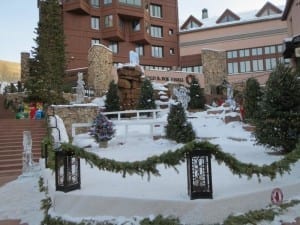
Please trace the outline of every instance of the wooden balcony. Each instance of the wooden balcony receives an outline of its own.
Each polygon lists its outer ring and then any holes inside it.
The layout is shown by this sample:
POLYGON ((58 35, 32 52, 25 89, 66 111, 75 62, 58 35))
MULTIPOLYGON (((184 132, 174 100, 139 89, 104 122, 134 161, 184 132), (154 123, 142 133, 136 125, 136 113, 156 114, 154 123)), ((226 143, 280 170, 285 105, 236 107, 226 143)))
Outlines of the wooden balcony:
POLYGON ((81 14, 89 14, 90 12, 90 6, 88 0, 66 0, 63 5, 63 9, 64 11, 76 13, 81 14))

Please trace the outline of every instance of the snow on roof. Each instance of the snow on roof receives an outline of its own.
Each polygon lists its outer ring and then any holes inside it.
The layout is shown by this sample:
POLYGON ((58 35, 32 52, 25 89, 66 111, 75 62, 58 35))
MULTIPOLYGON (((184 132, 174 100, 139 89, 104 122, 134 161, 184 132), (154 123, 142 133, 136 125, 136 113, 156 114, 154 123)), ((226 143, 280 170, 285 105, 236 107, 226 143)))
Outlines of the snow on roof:
MULTIPOLYGON (((181 29, 181 32, 198 30, 202 30, 206 29, 219 27, 230 26, 238 24, 248 23, 261 21, 275 19, 281 19, 282 15, 282 13, 277 14, 273 14, 260 16, 261 17, 256 16, 258 10, 252 10, 250 11, 237 13, 233 12, 241 19, 227 22, 217 23, 216 23, 220 17, 221 16, 217 16, 209 18, 204 19, 195 17, 196 18, 202 23, 202 27, 197 27, 185 29, 181 29)), ((284 6, 277 6, 280 10, 284 10, 284 6)))

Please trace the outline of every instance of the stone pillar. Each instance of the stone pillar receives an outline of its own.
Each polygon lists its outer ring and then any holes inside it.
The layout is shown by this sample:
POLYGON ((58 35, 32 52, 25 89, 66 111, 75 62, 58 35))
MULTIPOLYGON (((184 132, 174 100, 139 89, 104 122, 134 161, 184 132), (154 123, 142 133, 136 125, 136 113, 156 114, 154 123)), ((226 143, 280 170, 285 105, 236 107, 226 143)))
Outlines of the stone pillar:
POLYGON ((26 79, 29 75, 29 67, 30 53, 26 52, 21 52, 21 82, 24 83, 26 79))
POLYGON ((223 81, 227 79, 226 51, 220 51, 208 49, 202 49, 202 55, 201 53, 202 59, 203 71, 205 87, 204 88, 205 94, 209 95, 214 94, 215 94, 216 90, 216 87, 222 85, 223 81))
POLYGON ((95 96, 102 96, 105 94, 109 87, 109 83, 113 80, 112 69, 113 64, 112 63, 112 53, 110 49, 103 45, 93 45, 90 49, 88 53, 88 86, 93 88, 95 92, 95 96))

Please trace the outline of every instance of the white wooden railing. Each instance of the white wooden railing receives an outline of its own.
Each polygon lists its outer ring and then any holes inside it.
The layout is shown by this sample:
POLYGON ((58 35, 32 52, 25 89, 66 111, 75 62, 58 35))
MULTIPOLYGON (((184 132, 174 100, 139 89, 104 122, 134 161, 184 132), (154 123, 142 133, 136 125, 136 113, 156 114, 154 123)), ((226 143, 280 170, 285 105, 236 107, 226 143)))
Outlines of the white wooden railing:
MULTIPOLYGON (((163 112, 165 110, 159 109, 155 109, 151 110, 128 110, 124 111, 108 112, 103 112, 104 115, 117 115, 117 120, 132 119, 132 118, 137 120, 144 119, 156 119, 159 117, 159 113, 163 112), (122 117, 123 114, 126 117, 122 117), (148 116, 143 116, 143 114, 148 116)), ((114 120, 114 118, 110 119, 113 120, 114 120)))
MULTIPOLYGON (((150 129, 150 135, 154 137, 154 128, 157 127, 164 126, 166 125, 166 121, 158 120, 160 111, 161 112, 163 112, 163 110, 158 110, 154 109, 156 110, 129 110, 125 111, 107 112, 103 112, 104 115, 117 115, 117 117, 110 120, 117 126, 125 126, 125 137, 127 137, 128 133, 128 126, 135 125, 149 125, 150 129), (147 114, 147 116, 143 116, 143 114, 147 114), (123 117, 121 116, 124 115, 123 117)), ((73 138, 76 134, 76 128, 87 127, 91 127, 93 123, 73 123, 72 126, 72 136, 73 138)))

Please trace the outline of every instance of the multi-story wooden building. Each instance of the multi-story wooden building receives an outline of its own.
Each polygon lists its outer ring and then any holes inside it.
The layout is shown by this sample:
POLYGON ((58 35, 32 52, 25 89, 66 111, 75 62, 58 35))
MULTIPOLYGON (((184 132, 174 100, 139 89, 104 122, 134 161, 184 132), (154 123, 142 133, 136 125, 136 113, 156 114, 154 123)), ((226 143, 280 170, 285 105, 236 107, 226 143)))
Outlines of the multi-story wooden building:
POLYGON ((146 69, 159 69, 168 70, 179 66, 178 6, 177 0, 166 0, 162 1, 158 0, 62 0, 61 3, 63 14, 64 29, 66 40, 67 64, 68 70, 83 68, 88 66, 88 51, 93 44, 102 44, 108 47, 113 51, 113 63, 129 63, 129 50, 135 50, 139 55, 140 63, 146 69))

